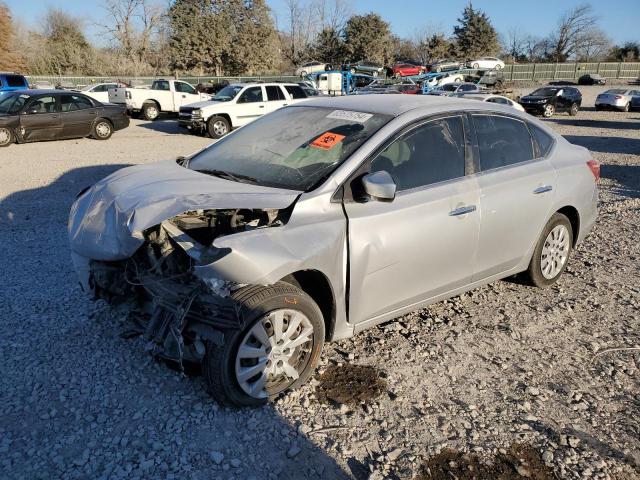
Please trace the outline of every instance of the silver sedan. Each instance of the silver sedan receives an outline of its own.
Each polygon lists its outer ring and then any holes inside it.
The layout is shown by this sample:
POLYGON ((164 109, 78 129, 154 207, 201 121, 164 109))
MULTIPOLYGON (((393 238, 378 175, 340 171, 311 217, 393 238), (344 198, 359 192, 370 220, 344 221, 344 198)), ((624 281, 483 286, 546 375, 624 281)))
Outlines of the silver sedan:
POLYGON ((273 112, 187 158, 123 168, 79 194, 71 210, 68 226, 73 261, 84 288, 96 297, 136 311, 134 326, 145 336, 154 354, 178 363, 200 361, 211 392, 223 404, 258 405, 306 381, 314 371, 325 341, 349 337, 367 328, 488 283, 523 272, 533 286, 546 287, 558 281, 576 245, 585 239, 596 219, 598 166, 586 149, 571 144, 535 118, 503 105, 434 96, 382 95, 315 99, 273 112))
POLYGON ((624 89, 610 89, 598 95, 595 101, 595 106, 596 110, 613 109, 627 112, 636 104, 637 104, 640 97, 640 90, 624 89))

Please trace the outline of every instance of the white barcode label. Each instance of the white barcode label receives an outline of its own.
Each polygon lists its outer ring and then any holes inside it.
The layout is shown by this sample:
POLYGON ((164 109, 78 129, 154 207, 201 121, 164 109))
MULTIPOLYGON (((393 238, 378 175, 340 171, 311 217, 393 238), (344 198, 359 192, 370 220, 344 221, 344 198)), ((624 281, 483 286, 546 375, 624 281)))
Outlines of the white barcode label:
POLYGON ((335 110, 328 114, 326 118, 354 121, 355 122, 364 123, 374 115, 369 113, 350 111, 340 110, 335 110))

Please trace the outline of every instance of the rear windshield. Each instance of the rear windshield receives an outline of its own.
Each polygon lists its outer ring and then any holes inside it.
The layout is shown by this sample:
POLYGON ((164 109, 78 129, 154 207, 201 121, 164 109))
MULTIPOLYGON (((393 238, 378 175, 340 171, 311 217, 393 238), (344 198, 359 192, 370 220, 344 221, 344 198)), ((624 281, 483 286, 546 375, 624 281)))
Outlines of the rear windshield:
POLYGON ((194 170, 261 185, 303 191, 309 190, 320 184, 336 168, 377 131, 392 118, 391 116, 318 107, 291 107, 278 110, 255 121, 233 133, 194 156, 187 167, 194 170))
POLYGON ((19 75, 6 75, 4 78, 4 84, 5 82, 8 87, 23 87, 27 85, 26 79, 23 76, 19 75))
POLYGON ((19 112, 29 99, 31 96, 24 94, 18 95, 6 95, 0 96, 0 114, 14 114, 19 112))
POLYGON ((610 94, 626 94, 626 90, 620 89, 610 89, 603 93, 610 94))

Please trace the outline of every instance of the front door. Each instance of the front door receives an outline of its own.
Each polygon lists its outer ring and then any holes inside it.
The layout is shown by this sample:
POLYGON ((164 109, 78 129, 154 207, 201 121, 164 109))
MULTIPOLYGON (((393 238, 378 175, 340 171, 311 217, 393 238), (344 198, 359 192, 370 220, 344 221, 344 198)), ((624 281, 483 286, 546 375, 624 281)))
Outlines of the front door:
POLYGON ((81 95, 65 94, 60 95, 60 103, 62 126, 62 138, 72 138, 85 137, 90 134, 94 122, 97 117, 97 110, 89 98, 81 95))
POLYGON ((43 95, 33 98, 25 110, 20 116, 20 128, 22 133, 23 141, 28 142, 46 140, 52 140, 58 138, 61 134, 62 125, 60 116, 58 100, 56 95, 43 95))
POLYGON ((478 143, 480 173, 474 176, 481 191, 480 207, 482 211, 477 261, 474 276, 474 281, 511 270, 519 264, 537 240, 550 214, 556 182, 556 173, 548 158, 542 157, 537 159, 532 138, 528 127, 522 120, 506 116, 481 114, 472 116, 478 143))
POLYGON ((451 116, 422 123, 401 134, 370 162, 370 171, 385 170, 392 175, 397 185, 397 196, 392 202, 368 201, 345 201, 344 207, 348 218, 349 253, 349 322, 360 323, 421 302, 470 283, 474 264, 480 217, 478 188, 465 175, 466 148, 462 116, 451 116))
POLYGON ((174 84, 175 92, 173 93, 175 109, 178 110, 180 106, 187 105, 192 103, 199 102, 201 99, 199 95, 193 86, 185 82, 175 81, 174 84))
POLYGON ((237 101, 238 108, 236 118, 237 120, 233 127, 244 125, 265 114, 266 110, 262 86, 253 86, 245 89, 240 95, 237 101))

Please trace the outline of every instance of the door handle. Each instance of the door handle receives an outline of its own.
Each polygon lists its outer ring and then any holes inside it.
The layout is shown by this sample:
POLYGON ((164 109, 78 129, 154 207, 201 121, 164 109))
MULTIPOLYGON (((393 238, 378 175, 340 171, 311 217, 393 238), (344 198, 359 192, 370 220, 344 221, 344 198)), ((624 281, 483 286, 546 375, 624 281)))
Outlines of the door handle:
POLYGON ((467 205, 469 206, 465 206, 459 207, 449 212, 449 216, 458 216, 467 214, 476 211, 476 206, 474 205, 467 205))
POLYGON ((536 188, 533 192, 535 194, 540 194, 548 192, 553 190, 553 187, 550 185, 543 185, 545 186, 540 186, 536 188))
POLYGON ((287 106, 289 105, 285 103, 284 105, 283 103, 283 106, 287 106))
POLYGON ((264 105, 260 105, 259 108, 264 108, 264 105))
POLYGON ((56 114, 55 114, 50 117, 54 118, 58 118, 60 116, 56 114))
POLYGON ((186 95, 182 95, 182 98, 186 98, 186 95))

